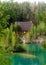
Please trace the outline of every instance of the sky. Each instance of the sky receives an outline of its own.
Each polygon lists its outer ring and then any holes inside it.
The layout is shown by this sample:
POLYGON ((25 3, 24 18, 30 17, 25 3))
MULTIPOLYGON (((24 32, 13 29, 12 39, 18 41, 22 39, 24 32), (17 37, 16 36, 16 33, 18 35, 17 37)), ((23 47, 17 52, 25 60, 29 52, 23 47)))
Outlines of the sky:
MULTIPOLYGON (((16 1, 19 2, 23 2, 27 1, 33 3, 34 2, 38 3, 39 2, 45 2, 46 4, 46 0, 14 0, 16 3, 16 1)), ((3 1, 10 1, 8 0, 0 0, 3 1)))

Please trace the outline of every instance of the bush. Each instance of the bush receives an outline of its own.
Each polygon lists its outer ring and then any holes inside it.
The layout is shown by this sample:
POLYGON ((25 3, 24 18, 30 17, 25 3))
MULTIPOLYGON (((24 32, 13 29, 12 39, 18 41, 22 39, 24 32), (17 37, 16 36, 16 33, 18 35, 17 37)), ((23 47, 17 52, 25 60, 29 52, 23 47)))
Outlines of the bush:
POLYGON ((46 42, 43 42, 42 45, 43 48, 46 49, 46 42))
POLYGON ((16 32, 21 32, 21 26, 19 24, 15 23, 13 26, 13 30, 16 32))
POLYGON ((5 54, 0 54, 0 65, 12 65, 12 58, 9 56, 3 55, 5 54))

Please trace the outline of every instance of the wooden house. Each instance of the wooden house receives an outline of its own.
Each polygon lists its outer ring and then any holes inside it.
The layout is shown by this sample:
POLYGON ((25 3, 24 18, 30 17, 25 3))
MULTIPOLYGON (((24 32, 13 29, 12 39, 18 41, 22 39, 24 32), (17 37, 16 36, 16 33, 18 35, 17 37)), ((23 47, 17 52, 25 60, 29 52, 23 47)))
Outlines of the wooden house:
POLYGON ((25 33, 28 32, 32 24, 32 21, 28 21, 30 22, 14 22, 21 26, 21 30, 22 28, 21 32, 25 33))

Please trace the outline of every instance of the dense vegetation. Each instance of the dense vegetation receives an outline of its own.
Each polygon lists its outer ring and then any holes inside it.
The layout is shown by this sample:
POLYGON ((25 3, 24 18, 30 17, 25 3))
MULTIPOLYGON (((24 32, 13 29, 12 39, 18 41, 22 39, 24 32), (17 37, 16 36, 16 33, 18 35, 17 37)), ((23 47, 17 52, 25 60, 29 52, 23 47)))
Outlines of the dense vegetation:
POLYGON ((12 58, 9 54, 9 56, 1 54, 0 55, 0 65, 11 65, 12 64, 11 61, 12 61, 11 58, 12 58))
MULTIPOLYGON (((34 3, 32 6, 32 4, 27 2, 21 3, 19 3, 10 1, 8 2, 0 2, 0 46, 3 46, 3 48, 8 47, 12 46, 12 43, 14 46, 15 41, 16 37, 14 37, 16 34, 17 29, 18 30, 21 31, 21 27, 18 25, 19 26, 15 25, 14 26, 15 21, 19 22, 17 21, 22 21, 25 22, 23 21, 29 22, 27 21, 32 21, 33 24, 28 34, 26 35, 29 36, 28 39, 30 38, 33 39, 31 38, 36 38, 40 35, 42 35, 46 36, 46 4, 44 3, 37 3, 39 4, 34 3), (14 40, 14 41, 12 40, 13 38, 14 40), (34 6, 33 7, 33 5, 34 5, 34 6), (20 27, 20 30, 19 29, 20 27), (31 31, 31 32, 30 33, 30 31, 31 31), (12 38, 12 39, 11 40, 11 38, 12 38), (2 40, 3 40, 3 41, 2 42, 2 40), (4 43, 5 43, 5 44, 4 45, 4 43), (6 45, 7 45, 7 46, 6 47, 6 45), (9 45, 10 45, 11 46, 9 46, 9 45)), ((18 33, 17 36, 19 36, 18 33)))
MULTIPOLYGON (((26 34, 27 38, 28 41, 32 40, 38 38, 36 37, 43 35, 41 36, 46 36, 46 4, 44 3, 37 3, 39 4, 34 3, 33 5, 32 4, 27 2, 21 3, 19 3, 10 1, 8 2, 0 2, 0 54, 8 53, 12 53, 14 50, 15 48, 15 51, 21 48, 23 51, 23 47, 18 44, 23 42, 21 40, 22 35, 17 32, 19 31, 20 32, 21 31, 21 27, 19 25, 15 24, 15 21, 19 22, 17 21, 21 21, 25 22, 26 21, 27 22, 32 21, 32 24, 33 22, 31 29, 30 27, 30 31, 26 34), (32 7, 34 4, 34 7, 32 8, 32 7), (34 11, 33 9, 34 8, 34 11)), ((0 63, 1 65, 5 65, 11 61, 7 61, 1 57, 3 57, 4 56, 0 57, 0 61, 1 59, 0 63)), ((9 64, 7 65, 12 65, 10 64, 9 64)))

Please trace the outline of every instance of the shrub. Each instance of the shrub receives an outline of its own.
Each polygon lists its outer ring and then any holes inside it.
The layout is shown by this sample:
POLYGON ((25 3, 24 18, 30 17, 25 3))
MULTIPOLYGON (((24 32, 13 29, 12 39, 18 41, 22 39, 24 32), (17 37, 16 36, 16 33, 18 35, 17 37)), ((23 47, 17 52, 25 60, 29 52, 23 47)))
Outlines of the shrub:
POLYGON ((43 42, 42 45, 43 48, 46 49, 46 42, 43 42))
POLYGON ((12 58, 9 56, 3 55, 5 54, 0 54, 0 65, 12 65, 12 58))
POLYGON ((19 24, 15 23, 13 27, 13 30, 16 32, 21 32, 21 26, 19 24))

